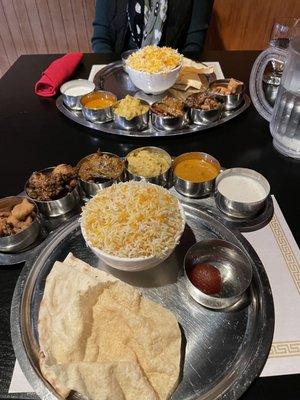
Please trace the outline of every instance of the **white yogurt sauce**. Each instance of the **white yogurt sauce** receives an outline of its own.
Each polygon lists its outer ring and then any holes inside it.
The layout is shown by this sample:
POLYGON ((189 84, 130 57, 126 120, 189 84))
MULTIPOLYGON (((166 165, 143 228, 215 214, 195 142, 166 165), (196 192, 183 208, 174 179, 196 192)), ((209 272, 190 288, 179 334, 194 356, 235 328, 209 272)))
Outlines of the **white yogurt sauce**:
POLYGON ((92 88, 85 86, 72 86, 74 87, 67 88, 64 92, 65 95, 72 96, 81 96, 90 93, 92 90, 92 88))
POLYGON ((230 200, 244 203, 262 201, 267 195, 266 191, 264 188, 258 181, 250 177, 239 175, 233 175, 223 178, 219 183, 217 188, 219 192, 230 200))

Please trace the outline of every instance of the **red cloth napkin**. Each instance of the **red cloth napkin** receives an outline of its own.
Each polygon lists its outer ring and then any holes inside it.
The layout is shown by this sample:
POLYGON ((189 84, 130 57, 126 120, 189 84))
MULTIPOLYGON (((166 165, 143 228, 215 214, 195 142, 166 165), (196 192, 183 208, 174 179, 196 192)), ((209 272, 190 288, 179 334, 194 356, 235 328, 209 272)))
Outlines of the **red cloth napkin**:
POLYGON ((65 55, 53 61, 43 73, 41 79, 36 83, 35 88, 35 93, 40 96, 45 97, 50 97, 54 96, 57 92, 62 83, 66 81, 73 73, 83 58, 83 54, 80 52, 74 52, 65 55))

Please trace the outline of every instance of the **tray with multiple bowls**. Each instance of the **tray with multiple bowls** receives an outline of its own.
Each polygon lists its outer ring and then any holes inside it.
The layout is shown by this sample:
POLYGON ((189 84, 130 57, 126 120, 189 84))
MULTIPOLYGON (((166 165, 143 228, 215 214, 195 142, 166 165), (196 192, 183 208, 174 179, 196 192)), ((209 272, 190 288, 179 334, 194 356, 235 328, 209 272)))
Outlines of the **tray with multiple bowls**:
MULTIPOLYGON (((259 174, 255 171, 241 168, 234 168, 225 170, 215 158, 208 154, 199 152, 185 153, 173 158, 163 149, 152 146, 133 149, 123 158, 108 152, 99 152, 83 157, 78 163, 76 168, 86 175, 79 175, 77 184, 64 191, 59 198, 52 200, 39 199, 29 186, 30 178, 25 184, 25 191, 18 196, 8 197, 0 200, 0 212, 12 207, 26 199, 35 207, 33 223, 23 231, 17 234, 0 237, 0 263, 9 265, 26 261, 30 254, 40 247, 49 233, 74 216, 79 214, 83 204, 100 190, 110 186, 114 183, 125 181, 145 181, 165 187, 183 203, 191 204, 197 207, 206 206, 208 211, 218 215, 228 227, 243 232, 259 229, 267 224, 273 216, 273 203, 268 182, 259 174), (258 183, 263 193, 260 201, 244 202, 232 201, 218 190, 219 182, 232 176, 234 180, 238 177, 258 183), (97 176, 91 178, 93 163, 97 166, 99 162, 98 157, 102 158, 104 169, 109 167, 109 162, 113 162, 114 174, 109 179, 97 176), (200 176, 188 177, 187 173, 195 173, 199 167, 208 167, 207 173, 211 174, 204 179, 200 176), (149 168, 157 168, 152 171, 149 176, 149 168), (190 161, 195 163, 189 165, 190 161)), ((30 180, 45 176, 62 167, 66 168, 65 163, 59 166, 47 168, 32 175, 30 180)), ((66 166, 72 170, 72 166, 66 166)))
MULTIPOLYGON (((82 158, 77 165, 79 169, 79 183, 74 184, 71 170, 67 184, 68 190, 60 199, 37 201, 34 211, 46 233, 30 250, 23 249, 20 253, 0 253, 0 262, 7 263, 15 256, 22 256, 25 263, 15 289, 11 311, 11 327, 14 349, 22 370, 32 387, 42 399, 57 399, 61 398, 41 373, 38 356, 40 350, 38 324, 40 304, 44 293, 46 279, 56 261, 63 261, 70 251, 76 257, 136 288, 147 298, 162 305, 174 314, 180 326, 182 337, 182 346, 179 383, 171 396, 171 400, 238 399, 260 372, 267 358, 271 344, 274 327, 274 313, 272 295, 267 276, 262 264, 252 247, 238 230, 238 221, 244 227, 246 223, 257 227, 271 217, 272 209, 268 183, 261 175, 251 170, 237 168, 225 170, 214 157, 204 153, 189 153, 173 158, 164 150, 153 146, 131 150, 123 159, 111 153, 96 153, 82 158), (137 270, 121 266, 109 266, 88 242, 82 229, 81 205, 96 197, 102 190, 111 189, 113 184, 122 181, 121 185, 137 181, 155 188, 164 187, 163 192, 174 195, 179 201, 179 208, 184 215, 185 226, 179 243, 171 254, 159 264, 137 270), (237 176, 241 179, 253 179, 266 193, 257 211, 254 207, 242 208, 240 202, 225 202, 218 208, 216 201, 218 195, 226 196, 218 182, 237 176), (210 262, 219 270, 223 280, 221 292, 216 296, 196 288, 191 276, 195 262, 210 262), (98 157, 104 157, 106 162, 112 158, 114 163, 114 178, 104 180, 98 176, 92 181, 88 180, 89 175, 81 175, 81 167, 85 174, 92 174, 91 163, 98 157), (207 176, 203 182, 192 182, 187 179, 187 161, 204 163, 207 172, 216 171, 214 177, 207 176), (161 162, 155 176, 143 176, 146 163, 141 155, 147 159, 152 156, 161 162), (239 217, 231 215, 235 212, 240 212, 239 217)), ((33 174, 25 185, 25 197, 35 203, 29 195, 36 196, 38 192, 34 185, 38 178, 44 183, 43 174, 49 177, 55 171, 66 174, 66 165, 59 165, 33 174)), ((69 398, 78 398, 76 391, 69 398)), ((195 170, 193 163, 188 173, 195 170)))
MULTIPOLYGON (((66 116, 73 121, 85 126, 99 131, 123 136, 138 137, 154 137, 183 135, 199 131, 202 131, 224 123, 236 117, 246 110, 250 104, 250 100, 247 94, 243 91, 236 95, 226 96, 224 106, 222 110, 212 110, 208 112, 196 109, 192 109, 185 113, 184 116, 176 118, 168 118, 162 117, 150 111, 150 115, 146 114, 128 121, 124 118, 119 118, 108 109, 98 117, 93 112, 77 106, 76 99, 72 100, 66 99, 63 94, 58 97, 56 103, 57 108, 66 116)), ((124 67, 123 61, 117 61, 106 66, 97 73, 94 78, 94 89, 99 90, 116 97, 119 100, 128 95, 139 98, 151 106, 156 103, 162 100, 165 94, 146 94, 136 87, 132 82, 124 67)), ((212 89, 216 83, 227 86, 229 80, 215 80, 214 73, 207 77, 212 89)))

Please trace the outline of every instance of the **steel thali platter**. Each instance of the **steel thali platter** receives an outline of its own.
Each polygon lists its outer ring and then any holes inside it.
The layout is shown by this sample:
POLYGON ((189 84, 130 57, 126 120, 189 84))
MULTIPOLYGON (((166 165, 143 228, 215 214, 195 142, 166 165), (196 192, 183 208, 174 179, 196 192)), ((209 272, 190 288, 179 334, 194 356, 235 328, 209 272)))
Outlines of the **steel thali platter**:
MULTIPOLYGON (((79 124, 95 130, 120 136, 137 137, 165 137, 180 136, 192 133, 205 131, 209 129, 227 122, 244 112, 249 106, 251 102, 248 95, 244 93, 243 101, 240 107, 231 111, 225 111, 219 120, 203 125, 190 124, 182 128, 170 132, 158 130, 153 127, 150 120, 149 125, 146 129, 139 131, 127 131, 116 128, 113 121, 104 123, 93 123, 85 119, 81 111, 72 110, 64 104, 62 96, 59 96, 56 101, 56 106, 66 117, 79 124)), ((94 78, 94 82, 99 89, 113 92, 119 100, 128 94, 142 98, 151 104, 158 99, 155 96, 145 95, 134 86, 125 70, 124 72, 122 61, 117 61, 106 66, 97 73, 94 78)))
POLYGON ((176 316, 181 327, 183 343, 182 360, 182 374, 178 387, 170 399, 175 400, 203 400, 223 399, 237 400, 261 371, 269 353, 274 329, 274 311, 271 291, 266 273, 255 251, 239 232, 230 230, 222 221, 219 215, 206 205, 198 206, 183 203, 187 221, 186 229, 180 243, 173 254, 162 264, 151 270, 133 273, 114 270, 102 265, 86 246, 82 237, 77 215, 51 233, 37 252, 33 253, 23 268, 14 293, 11 314, 11 327, 13 344, 17 358, 28 381, 40 397, 47 400, 60 398, 51 386, 43 379, 38 366, 38 340, 37 323, 39 306, 43 293, 46 278, 56 260, 62 261, 69 252, 96 267, 105 269, 124 281, 139 288, 144 295, 171 310, 176 316), (235 244, 245 251, 252 261, 253 277, 251 286, 238 304, 226 310, 218 311, 209 310, 197 304, 186 291, 183 279, 182 262, 187 249, 196 241, 208 238, 218 238, 227 240, 235 244))

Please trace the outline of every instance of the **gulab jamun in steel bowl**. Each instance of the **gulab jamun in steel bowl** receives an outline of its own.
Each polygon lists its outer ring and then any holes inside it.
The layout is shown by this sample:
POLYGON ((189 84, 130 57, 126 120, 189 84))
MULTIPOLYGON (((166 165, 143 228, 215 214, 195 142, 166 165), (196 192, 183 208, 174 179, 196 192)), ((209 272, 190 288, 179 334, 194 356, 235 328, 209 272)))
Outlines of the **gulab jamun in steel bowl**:
POLYGON ((214 309, 221 309, 229 307, 239 301, 243 294, 250 285, 252 277, 252 270, 251 261, 243 251, 231 243, 224 240, 214 239, 208 239, 196 243, 187 251, 184 261, 184 270, 187 290, 194 299, 203 306, 214 309))

